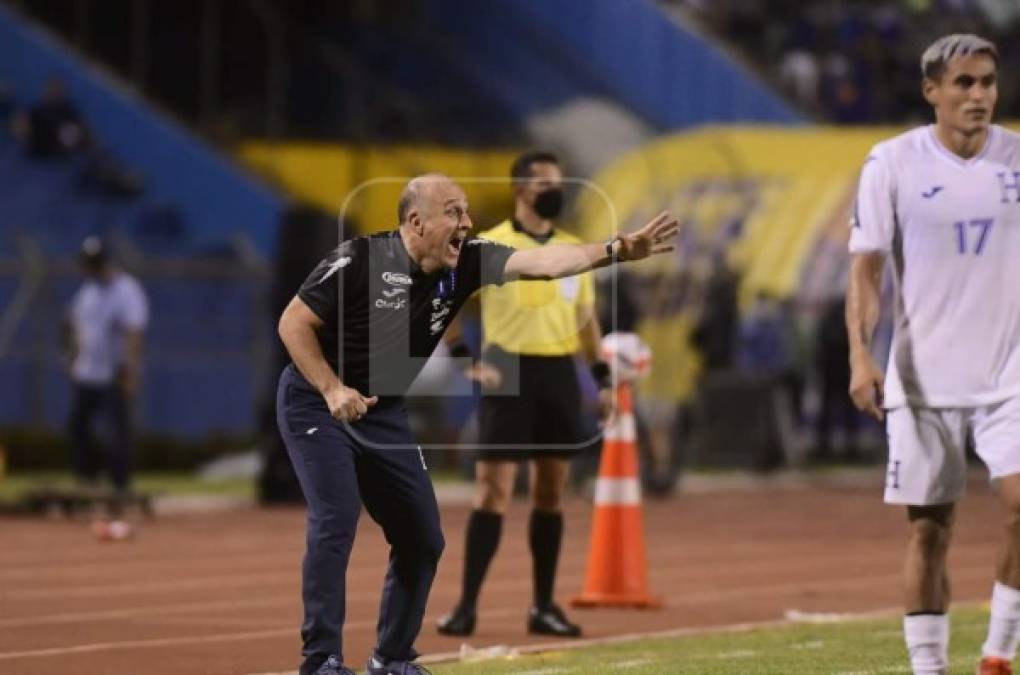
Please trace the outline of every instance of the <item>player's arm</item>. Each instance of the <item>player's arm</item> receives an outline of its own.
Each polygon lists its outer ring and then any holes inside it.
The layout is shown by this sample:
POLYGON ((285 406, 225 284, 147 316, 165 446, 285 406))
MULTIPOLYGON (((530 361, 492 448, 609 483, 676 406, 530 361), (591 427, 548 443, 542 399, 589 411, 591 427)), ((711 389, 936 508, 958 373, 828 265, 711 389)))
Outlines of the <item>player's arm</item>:
POLYGON ((127 396, 133 396, 137 391, 141 369, 144 341, 144 328, 132 328, 125 331, 125 347, 124 360, 120 376, 121 387, 127 396))
POLYGON ((883 417, 883 390, 884 374, 871 353, 871 344, 880 315, 880 291, 885 258, 893 244, 896 219, 894 201, 896 190, 895 172, 891 168, 890 159, 880 145, 873 149, 866 159, 862 168, 852 217, 849 247, 852 256, 846 301, 846 320, 850 349, 851 382, 849 393, 856 407, 879 420, 883 417))
POLYGON ((333 417, 343 421, 355 420, 366 413, 368 407, 375 404, 377 397, 365 397, 355 390, 344 385, 325 358, 318 341, 317 332, 325 323, 299 296, 295 296, 288 305, 281 316, 278 326, 278 333, 294 364, 309 383, 322 394, 333 417))
POLYGON ((587 303, 578 305, 576 310, 579 329, 579 338, 582 355, 590 366, 592 375, 599 388, 599 397, 600 419, 604 421, 609 419, 614 414, 615 402, 611 385, 611 374, 609 366, 602 358, 601 349, 602 334, 598 318, 593 304, 587 303))
POLYGON ((850 349, 851 383, 849 393, 856 407, 879 420, 883 418, 882 404, 884 374, 872 355, 871 350, 873 336, 880 317, 880 293, 885 254, 881 252, 863 252, 852 255, 847 292, 846 309, 846 320, 850 349))
POLYGON ((461 359, 471 358, 470 364, 464 368, 463 373, 470 380, 477 381, 483 388, 490 389, 497 388, 501 382, 501 372, 491 365, 477 358, 463 338, 461 318, 458 312, 452 319, 443 336, 443 341, 446 346, 451 357, 461 359))
POLYGON ((601 344, 602 334, 594 306, 590 304, 577 305, 576 312, 576 318, 579 329, 579 338, 582 354, 588 364, 594 364, 601 360, 601 344))
POLYGON ((561 244, 516 251, 507 259, 504 271, 505 281, 520 279, 552 279, 576 275, 618 261, 633 261, 673 250, 673 244, 666 243, 677 235, 678 223, 668 212, 663 212, 636 232, 620 235, 610 243, 561 244))

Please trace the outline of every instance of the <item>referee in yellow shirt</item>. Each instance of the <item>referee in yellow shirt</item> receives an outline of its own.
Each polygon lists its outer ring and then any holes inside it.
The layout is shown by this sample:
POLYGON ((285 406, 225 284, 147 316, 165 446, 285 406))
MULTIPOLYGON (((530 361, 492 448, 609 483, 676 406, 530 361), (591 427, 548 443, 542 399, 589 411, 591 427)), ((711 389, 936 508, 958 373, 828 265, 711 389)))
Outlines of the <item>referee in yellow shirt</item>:
MULTIPOLYGON (((553 600, 553 589, 563 531, 561 501, 567 481, 570 457, 584 442, 582 403, 574 357, 581 350, 600 386, 604 411, 609 409, 609 368, 599 360, 600 329, 594 311, 593 281, 590 273, 557 280, 528 280, 487 287, 480 292, 484 338, 483 362, 497 371, 496 384, 482 395, 479 411, 480 441, 487 448, 479 452, 476 465, 476 496, 467 527, 461 598, 454 610, 437 624, 440 634, 469 636, 475 629, 479 591, 501 536, 503 516, 511 498, 518 460, 531 459, 533 508, 529 523, 529 542, 533 560, 534 601, 528 616, 528 632, 563 637, 580 637, 580 627, 570 622, 553 600)), ((581 240, 554 227, 563 205, 562 173, 557 156, 547 152, 527 152, 516 159, 511 169, 515 206, 514 217, 478 235, 520 249, 538 248, 551 243, 575 243, 581 240)))

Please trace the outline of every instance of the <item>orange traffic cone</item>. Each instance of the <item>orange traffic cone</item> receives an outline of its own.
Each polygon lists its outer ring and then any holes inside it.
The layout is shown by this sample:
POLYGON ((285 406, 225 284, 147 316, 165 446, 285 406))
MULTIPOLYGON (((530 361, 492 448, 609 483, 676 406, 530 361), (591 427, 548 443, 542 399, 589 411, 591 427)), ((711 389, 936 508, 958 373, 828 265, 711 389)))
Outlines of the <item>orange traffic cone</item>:
POLYGON ((661 608, 661 600, 648 593, 646 550, 644 541, 636 442, 636 427, 633 412, 631 385, 625 382, 617 386, 617 414, 605 428, 599 473, 595 490, 595 509, 585 585, 582 593, 571 600, 574 607, 614 607, 661 608))

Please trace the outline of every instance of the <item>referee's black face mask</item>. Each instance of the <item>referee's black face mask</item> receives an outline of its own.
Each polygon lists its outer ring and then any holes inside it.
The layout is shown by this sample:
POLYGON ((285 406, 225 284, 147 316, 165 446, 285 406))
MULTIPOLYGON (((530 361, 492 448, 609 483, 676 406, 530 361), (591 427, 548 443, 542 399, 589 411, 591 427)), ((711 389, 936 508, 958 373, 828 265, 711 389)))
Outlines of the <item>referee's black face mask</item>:
POLYGON ((556 219, 562 212, 564 196, 562 188, 550 188, 541 192, 536 196, 533 207, 537 215, 544 219, 556 219))

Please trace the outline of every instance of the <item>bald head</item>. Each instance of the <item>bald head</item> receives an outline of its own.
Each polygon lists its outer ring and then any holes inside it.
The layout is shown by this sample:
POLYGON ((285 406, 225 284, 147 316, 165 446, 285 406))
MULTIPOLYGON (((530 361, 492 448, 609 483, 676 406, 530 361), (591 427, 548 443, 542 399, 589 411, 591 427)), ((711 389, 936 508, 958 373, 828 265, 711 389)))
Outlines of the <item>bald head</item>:
POLYGON ((437 191, 442 192, 448 192, 451 188, 459 190, 456 184, 447 175, 440 173, 428 173, 413 178, 407 183, 402 191, 398 204, 398 222, 404 225, 411 210, 416 209, 420 210, 428 204, 437 191))
POLYGON ((455 182, 444 174, 432 173, 412 178, 402 191, 398 207, 401 235, 411 257, 426 272, 455 267, 459 258, 460 248, 472 225, 465 191, 455 182))

